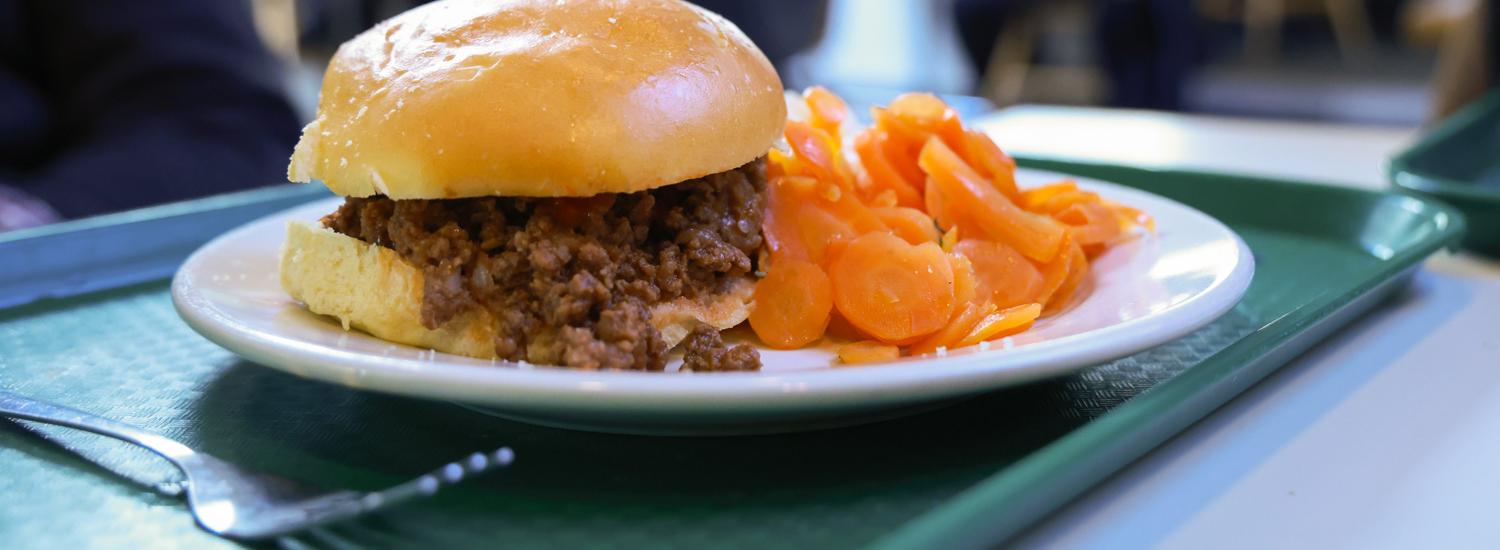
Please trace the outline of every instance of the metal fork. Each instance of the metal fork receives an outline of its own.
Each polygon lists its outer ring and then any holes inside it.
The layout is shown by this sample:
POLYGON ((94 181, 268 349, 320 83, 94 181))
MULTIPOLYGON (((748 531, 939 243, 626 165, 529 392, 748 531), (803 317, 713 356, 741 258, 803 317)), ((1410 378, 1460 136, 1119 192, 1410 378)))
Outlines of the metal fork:
POLYGON ((490 453, 476 453, 407 482, 374 492, 342 491, 324 491, 282 478, 249 470, 194 450, 176 441, 129 425, 63 406, 0 390, 0 415, 80 429, 135 444, 158 454, 178 467, 184 475, 184 481, 164 487, 174 493, 185 492, 190 511, 203 529, 224 537, 248 540, 269 538, 368 513, 417 497, 433 495, 441 488, 496 467, 508 466, 514 459, 514 453, 506 446, 490 453))

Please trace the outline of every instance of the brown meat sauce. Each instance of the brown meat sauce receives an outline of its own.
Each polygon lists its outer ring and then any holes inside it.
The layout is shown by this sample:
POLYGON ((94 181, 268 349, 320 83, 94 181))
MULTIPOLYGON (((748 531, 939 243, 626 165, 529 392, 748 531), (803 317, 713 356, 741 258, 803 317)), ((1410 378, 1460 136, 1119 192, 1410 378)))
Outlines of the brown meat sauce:
MULTIPOLYGON (((322 222, 334 231, 391 249, 424 272, 423 326, 434 330, 468 308, 479 307, 491 313, 496 322, 495 351, 502 359, 557 363, 580 369, 663 370, 668 349, 649 319, 649 306, 678 298, 714 295, 752 271, 754 256, 762 244, 761 227, 765 191, 764 158, 736 169, 648 191, 573 199, 539 199, 496 197, 438 200, 392 200, 384 197, 350 198, 322 222)), ((758 370, 759 356, 750 346, 727 347, 714 330, 698 330, 685 340, 685 370, 758 370)))

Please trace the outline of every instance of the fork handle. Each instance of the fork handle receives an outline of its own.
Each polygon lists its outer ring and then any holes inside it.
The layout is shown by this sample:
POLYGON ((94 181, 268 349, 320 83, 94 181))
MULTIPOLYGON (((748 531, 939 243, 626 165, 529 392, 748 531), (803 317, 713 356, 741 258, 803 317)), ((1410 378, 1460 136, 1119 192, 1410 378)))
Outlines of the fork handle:
POLYGON ((176 464, 195 455, 194 451, 181 443, 166 437, 148 432, 134 426, 54 403, 30 398, 6 391, 0 390, 0 414, 11 417, 78 429, 132 443, 151 451, 176 464))

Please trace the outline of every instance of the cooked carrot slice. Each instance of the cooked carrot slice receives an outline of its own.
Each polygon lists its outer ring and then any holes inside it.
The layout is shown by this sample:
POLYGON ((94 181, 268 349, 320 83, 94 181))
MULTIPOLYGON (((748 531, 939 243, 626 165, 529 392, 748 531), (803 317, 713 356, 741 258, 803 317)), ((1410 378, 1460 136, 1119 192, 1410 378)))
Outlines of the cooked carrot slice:
POLYGON ((1030 211, 1038 211, 1039 207, 1054 196, 1059 194, 1078 190, 1075 182, 1070 180, 1065 180, 1021 191, 1021 199, 1017 204, 1030 211))
POLYGON ((959 303, 973 302, 980 298, 978 289, 979 285, 972 262, 965 256, 951 252, 947 254, 954 274, 954 292, 955 300, 959 303))
POLYGON ((811 121, 812 125, 825 131, 837 140, 840 136, 840 129, 848 113, 848 107, 842 99, 824 87, 815 86, 806 90, 803 95, 805 102, 811 112, 811 121))
POLYGON ((1074 205, 1081 204, 1098 203, 1101 199, 1096 193, 1078 190, 1080 191, 1067 191, 1055 194, 1037 206, 1032 211, 1051 215, 1055 215, 1065 209, 1074 205))
POLYGON ((753 292, 753 301, 749 317, 750 325, 758 337, 768 346, 780 349, 790 349, 803 346, 822 337, 827 326, 832 308, 832 291, 829 279, 822 269, 811 263, 803 261, 781 261, 772 264, 765 277, 757 282, 753 292))
POLYGON ((969 334, 976 324, 987 316, 996 311, 995 305, 987 302, 981 303, 967 302, 944 327, 937 332, 922 339, 908 348, 909 354, 916 355, 934 352, 941 347, 950 347, 969 334))
POLYGON ((878 218, 899 237, 914 245, 930 242, 937 242, 941 235, 932 219, 920 210, 903 207, 872 208, 878 218))
POLYGON ((832 263, 829 273, 833 284, 834 302, 839 312, 852 324, 876 339, 889 343, 899 343, 937 331, 945 325, 954 308, 953 273, 947 257, 935 243, 914 246, 889 233, 870 233, 851 241, 832 263))
POLYGON ((979 300, 991 300, 999 309, 1037 301, 1043 286, 1043 277, 1035 266, 1012 248, 1002 243, 972 239, 964 239, 954 246, 954 252, 970 260, 976 278, 979 300))
POLYGON ((1056 214, 1055 218, 1069 225, 1070 232, 1075 241, 1082 246, 1112 243, 1121 236, 1122 230, 1118 219, 1108 208, 1101 204, 1091 202, 1073 204, 1056 214))
MULTIPOLYGON (((797 158, 805 164, 811 175, 823 181, 835 182, 845 189, 852 190, 854 186, 853 174, 843 160, 838 141, 827 132, 808 123, 799 121, 788 121, 784 130, 784 136, 797 158)), ((794 173, 787 168, 786 173, 794 173)))
POLYGON ((796 218, 796 207, 800 201, 796 180, 797 176, 785 176, 769 180, 767 188, 767 203, 762 224, 762 231, 774 261, 787 260, 798 260, 809 261, 813 258, 801 234, 796 218))
POLYGON ((861 233, 853 228, 846 219, 836 215, 815 203, 805 203, 797 206, 796 228, 800 239, 804 245, 808 255, 806 259, 820 265, 826 265, 829 247, 857 238, 861 233))
POLYGON ((1060 251, 1053 260, 1038 267, 1042 277, 1042 283, 1038 291, 1036 301, 1045 305, 1067 279, 1069 273, 1072 266, 1073 258, 1072 249, 1077 247, 1070 236, 1065 235, 1060 251))
POLYGON ((1040 316, 1042 309, 1041 304, 1031 303, 1004 309, 991 313, 976 323, 969 333, 951 347, 957 348, 966 347, 1012 334, 1025 330, 1034 321, 1040 316))
POLYGON ((960 228, 956 226, 953 226, 944 233, 940 239, 940 244, 945 252, 952 252, 954 246, 959 242, 960 232, 960 228))
POLYGON ((970 130, 965 132, 966 157, 974 168, 987 178, 1004 194, 1014 202, 1018 202, 1021 196, 1015 181, 1016 162, 1003 152, 986 133, 970 130))
POLYGON ((896 193, 890 189, 885 189, 876 194, 868 201, 868 205, 872 208, 877 208, 894 207, 898 205, 896 193))
POLYGON ((1082 249, 1075 244, 1069 254, 1070 259, 1067 277, 1045 305, 1043 315, 1051 315, 1059 312, 1076 302, 1087 278, 1090 267, 1086 256, 1082 249))
POLYGON ((830 317, 830 321, 825 333, 826 335, 846 340, 855 341, 870 339, 856 327, 855 327, 835 309, 834 309, 830 317))
POLYGON ((897 204, 902 206, 917 207, 921 206, 921 195, 916 184, 906 178, 891 162, 882 145, 886 138, 883 131, 873 128, 859 134, 855 140, 855 149, 874 189, 879 190, 889 190, 895 193, 897 204))
POLYGON ((1113 210, 1127 228, 1140 226, 1145 228, 1149 231, 1155 231, 1155 223, 1152 217, 1138 209, 1111 201, 1103 200, 1102 202, 1108 207, 1113 210))
POLYGON ((965 148, 966 138, 958 114, 937 96, 927 93, 906 93, 895 98, 889 106, 889 111, 896 117, 892 124, 899 124, 905 132, 924 141, 928 138, 935 135, 954 148, 965 148))
POLYGON ((850 343, 839 347, 837 353, 842 363, 853 364, 890 361, 900 358, 900 347, 871 340, 865 340, 850 343))
POLYGON ((908 127, 886 109, 876 108, 871 110, 875 121, 875 127, 881 131, 881 137, 877 142, 892 167, 908 182, 918 187, 924 184, 925 178, 917 162, 917 156, 929 135, 908 127))
POLYGON ((939 139, 930 139, 920 154, 919 163, 935 183, 940 186, 942 195, 956 206, 965 208, 968 214, 966 218, 992 239, 1009 244, 1027 257, 1040 262, 1049 261, 1057 252, 1064 230, 1062 226, 1053 220, 1022 210, 981 177, 939 139))

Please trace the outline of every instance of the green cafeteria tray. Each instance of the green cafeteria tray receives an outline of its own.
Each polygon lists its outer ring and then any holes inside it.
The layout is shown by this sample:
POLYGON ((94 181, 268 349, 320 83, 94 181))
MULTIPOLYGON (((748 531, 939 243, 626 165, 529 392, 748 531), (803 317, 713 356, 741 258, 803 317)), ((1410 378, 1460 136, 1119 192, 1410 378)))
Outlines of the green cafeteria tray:
MULTIPOLYGON (((642 437, 565 431, 495 419, 446 403, 369 393, 307 380, 247 363, 198 336, 175 316, 168 294, 169 258, 248 218, 326 195, 313 187, 283 187, 0 238, 0 295, 15 305, 0 311, 0 387, 143 426, 240 464, 330 486, 376 489, 464 453, 509 445, 519 458, 512 468, 387 513, 282 539, 283 547, 814 547, 967 547, 1002 541, 1207 414, 1400 286, 1428 255, 1457 242, 1464 222, 1451 208, 1419 198, 1256 178, 1023 159, 1023 165, 1119 182, 1177 199, 1214 215, 1238 231, 1256 254, 1257 275, 1242 303, 1215 323, 1179 341, 1067 376, 991 393, 927 413, 866 426, 788 435, 717 438, 642 437), (95 289, 90 268, 125 286, 95 289), (113 261, 89 263, 98 254, 113 254, 113 261)), ((212 547, 233 545, 197 530, 181 502, 152 489, 172 471, 146 453, 96 437, 38 425, 0 421, 0 542, 15 547, 212 547), (127 472, 113 475, 81 457, 127 472)))
POLYGON ((1468 248, 1487 254, 1500 256, 1500 88, 1441 122, 1415 144, 1392 158, 1387 167, 1388 177, 1394 185, 1410 193, 1435 197, 1456 207, 1467 217, 1468 229, 1463 244, 1468 248))

